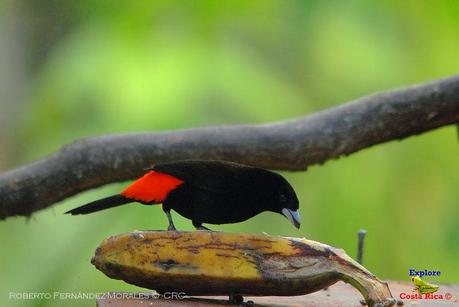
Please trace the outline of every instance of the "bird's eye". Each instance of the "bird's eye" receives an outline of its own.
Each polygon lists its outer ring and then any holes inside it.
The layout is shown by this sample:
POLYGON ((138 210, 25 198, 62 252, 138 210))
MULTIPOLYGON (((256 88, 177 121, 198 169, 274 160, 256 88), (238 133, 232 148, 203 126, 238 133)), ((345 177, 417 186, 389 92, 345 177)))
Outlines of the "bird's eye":
POLYGON ((283 194, 282 193, 279 197, 280 202, 287 202, 287 197, 283 194))

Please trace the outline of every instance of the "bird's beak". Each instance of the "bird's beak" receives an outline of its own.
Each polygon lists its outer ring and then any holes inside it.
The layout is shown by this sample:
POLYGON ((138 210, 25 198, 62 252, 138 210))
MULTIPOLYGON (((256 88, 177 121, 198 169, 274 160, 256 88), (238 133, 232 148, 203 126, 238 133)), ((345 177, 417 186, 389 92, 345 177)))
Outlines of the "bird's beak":
POLYGON ((298 210, 294 211, 286 208, 283 208, 281 212, 295 227, 299 229, 301 224, 299 211, 298 210))

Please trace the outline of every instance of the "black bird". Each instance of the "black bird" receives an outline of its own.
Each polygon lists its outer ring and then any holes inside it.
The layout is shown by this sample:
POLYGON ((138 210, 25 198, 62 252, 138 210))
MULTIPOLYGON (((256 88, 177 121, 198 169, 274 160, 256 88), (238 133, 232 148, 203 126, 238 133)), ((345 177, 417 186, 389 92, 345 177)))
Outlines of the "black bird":
POLYGON ((168 230, 175 230, 170 211, 174 210, 181 215, 192 220, 192 224, 198 229, 209 229, 201 225, 205 223, 216 224, 234 223, 244 221, 264 211, 272 211, 283 215, 298 228, 300 227, 299 203, 295 192, 289 183, 280 175, 267 170, 224 161, 211 161, 187 160, 155 165, 142 177, 134 182, 119 194, 98 200, 66 212, 73 215, 86 214, 114 207, 133 202, 139 202, 146 205, 163 204, 163 209, 169 220, 168 230))

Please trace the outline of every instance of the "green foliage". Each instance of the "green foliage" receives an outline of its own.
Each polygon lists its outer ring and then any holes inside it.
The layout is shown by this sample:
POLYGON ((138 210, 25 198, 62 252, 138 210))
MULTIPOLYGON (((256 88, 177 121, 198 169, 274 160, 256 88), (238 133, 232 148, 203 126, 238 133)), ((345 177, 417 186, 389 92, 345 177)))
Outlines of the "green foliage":
MULTIPOLYGON (((153 131, 219 124, 260 123, 281 120, 321 110, 373 92, 454 74, 459 68, 459 5, 452 1, 169 1, 88 1, 64 2, 48 1, 49 6, 67 16, 73 25, 51 50, 34 79, 27 110, 18 126, 19 147, 16 165, 39 158, 78 138, 95 135, 139 131, 153 131)), ((299 193, 303 222, 300 232, 274 214, 264 213, 245 223, 210 227, 216 230, 254 232, 306 237, 344 248, 351 256, 356 252, 358 228, 369 230, 363 258, 369 270, 382 278, 408 280, 408 268, 441 270, 442 274, 435 282, 458 282, 459 232, 459 166, 457 137, 455 128, 444 128, 420 136, 371 148, 354 155, 311 168, 306 172, 285 174, 299 193)), ((125 183, 83 193, 52 208, 35 214, 30 220, 12 218, 0 223, 2 250, 0 254, 0 306, 61 306, 62 300, 20 301, 8 300, 8 292, 93 292, 137 290, 121 282, 108 279, 90 265, 89 261, 98 243, 109 235, 140 229, 166 229, 166 219, 161 209, 133 205, 83 217, 64 216, 63 212, 82 203, 119 191, 125 183)), ((193 229, 190 222, 176 216, 178 229, 193 229)), ((87 305, 88 301, 76 300, 71 305, 87 305)))

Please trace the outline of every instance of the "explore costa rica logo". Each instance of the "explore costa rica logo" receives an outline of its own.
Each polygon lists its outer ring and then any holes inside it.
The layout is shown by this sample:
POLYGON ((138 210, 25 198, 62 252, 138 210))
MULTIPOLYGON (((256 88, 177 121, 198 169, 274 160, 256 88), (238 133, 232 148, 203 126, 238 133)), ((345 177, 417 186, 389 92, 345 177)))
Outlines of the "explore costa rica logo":
POLYGON ((427 270, 421 271, 417 271, 413 269, 409 269, 409 274, 411 277, 412 275, 411 280, 415 287, 415 291, 416 291, 420 294, 424 294, 433 293, 437 292, 439 287, 438 285, 431 284, 421 278, 424 276, 438 276, 442 275, 440 271, 431 271, 427 270))
POLYGON ((432 277, 441 275, 441 271, 421 270, 420 271, 410 268, 409 271, 409 275, 413 284, 414 288, 411 293, 406 293, 404 292, 400 293, 400 299, 404 299, 415 300, 419 299, 436 300, 452 300, 452 294, 447 292, 448 293, 437 293, 439 286, 435 284, 423 280, 423 277, 426 276, 432 277))

